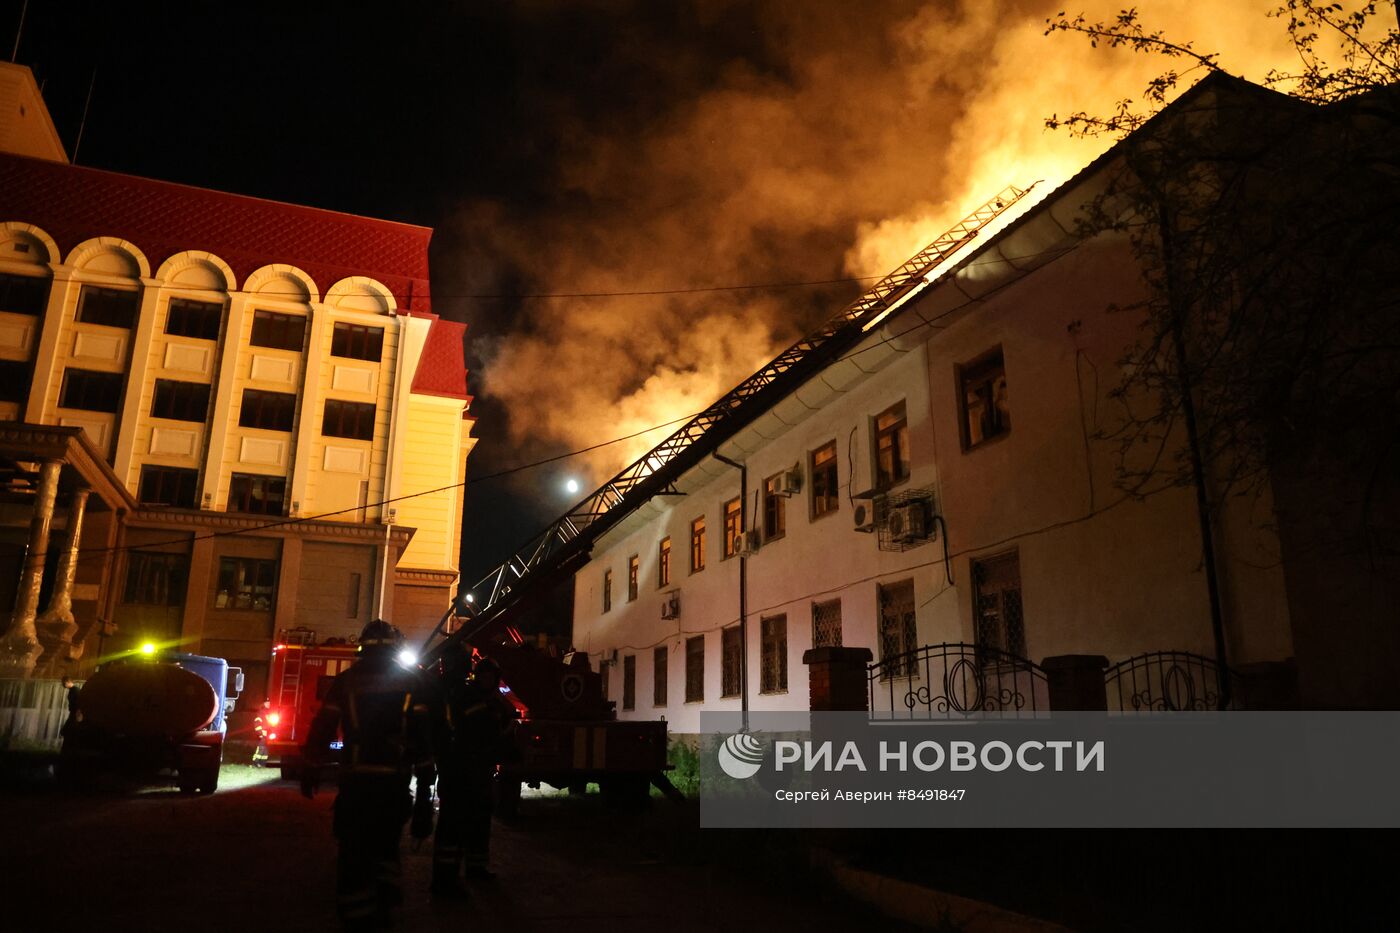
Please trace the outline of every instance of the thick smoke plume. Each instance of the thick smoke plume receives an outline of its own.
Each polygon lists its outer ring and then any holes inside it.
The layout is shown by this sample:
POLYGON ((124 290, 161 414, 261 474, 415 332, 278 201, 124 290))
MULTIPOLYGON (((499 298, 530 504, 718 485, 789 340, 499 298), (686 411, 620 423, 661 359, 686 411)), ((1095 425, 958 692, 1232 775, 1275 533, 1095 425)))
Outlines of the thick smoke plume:
MULTIPOLYGON (((690 88, 628 123, 552 114, 567 125, 556 180, 567 206, 544 221, 515 222, 488 205, 471 207, 462 221, 470 235, 493 244, 492 285, 539 292, 626 292, 818 280, 883 274, 1004 185, 1043 179, 1048 192, 1109 145, 1044 129, 1045 117, 1077 110, 1108 112, 1117 99, 1137 95, 1162 62, 1043 30, 1058 6, 1040 2, 836 3, 710 4, 695 14, 698 28, 741 7, 754 26, 743 52, 684 55, 684 36, 650 49, 644 41, 618 48, 659 73, 693 70, 690 88)), ((583 447, 693 413, 730 388, 805 329, 856 295, 858 285, 528 301, 482 365, 485 391, 505 405, 517 449, 583 447)), ((1207 4, 1171 0, 1151 3, 1142 14, 1147 23, 1221 53, 1224 68, 1258 80, 1292 55, 1281 24, 1264 15, 1277 0, 1207 4)), ((665 436, 658 432, 602 451, 591 464, 595 482, 665 436)), ((1092 20, 1112 16, 1116 8, 1099 2, 1082 7, 1092 20)), ((551 16, 555 5, 542 3, 534 15, 551 16)))

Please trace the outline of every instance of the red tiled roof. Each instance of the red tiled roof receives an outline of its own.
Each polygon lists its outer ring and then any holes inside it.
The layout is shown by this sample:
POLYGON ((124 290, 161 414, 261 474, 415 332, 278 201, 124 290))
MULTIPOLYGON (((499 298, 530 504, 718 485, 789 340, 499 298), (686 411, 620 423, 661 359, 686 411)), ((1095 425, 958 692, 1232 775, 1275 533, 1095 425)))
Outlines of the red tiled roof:
POLYGON ((436 319, 431 324, 413 381, 411 389, 413 393, 459 399, 469 401, 464 355, 464 340, 467 324, 436 319))
POLYGON ((140 247, 155 270, 167 257, 190 249, 212 253, 231 265, 240 285, 257 268, 274 263, 291 264, 310 274, 323 294, 335 282, 350 275, 365 275, 381 281, 395 295, 401 311, 430 312, 428 249, 432 229, 65 164, 0 152, 0 220, 33 223, 54 238, 65 255, 78 244, 96 236, 117 236, 140 247))

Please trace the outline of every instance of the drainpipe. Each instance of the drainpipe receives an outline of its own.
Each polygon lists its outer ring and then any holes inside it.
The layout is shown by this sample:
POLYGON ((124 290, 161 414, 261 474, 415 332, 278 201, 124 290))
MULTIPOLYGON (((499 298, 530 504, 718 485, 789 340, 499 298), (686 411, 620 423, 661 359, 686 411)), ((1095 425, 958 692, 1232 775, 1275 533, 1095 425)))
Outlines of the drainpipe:
MULTIPOLYGON (((747 732, 749 728, 749 689, 747 655, 747 547, 739 551, 739 627, 741 643, 740 663, 742 731, 747 732)), ((741 492, 740 499, 740 534, 745 535, 747 531, 747 470, 746 465, 730 459, 716 452, 713 455, 715 459, 740 471, 741 492)))

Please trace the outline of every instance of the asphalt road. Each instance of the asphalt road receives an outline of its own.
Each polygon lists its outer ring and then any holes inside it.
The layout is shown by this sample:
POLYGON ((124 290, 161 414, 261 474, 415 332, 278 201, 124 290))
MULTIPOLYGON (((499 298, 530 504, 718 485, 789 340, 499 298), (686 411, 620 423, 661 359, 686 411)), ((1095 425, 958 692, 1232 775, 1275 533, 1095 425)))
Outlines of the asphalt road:
MULTIPOLYGON (((309 802, 271 772, 226 765, 216 795, 186 798, 171 788, 115 789, 74 795, 45 785, 6 790, 0 797, 0 929, 22 931, 333 930, 333 840, 330 830, 333 786, 309 802)), ((520 821, 494 826, 492 882, 472 882, 469 901, 435 902, 427 896, 430 848, 404 844, 406 902, 398 919, 401 930, 459 930, 470 927, 516 931, 671 931, 724 929, 819 930, 891 925, 827 889, 783 853, 768 850, 769 836, 698 831, 695 808, 658 800, 648 812, 627 815, 605 810, 596 795, 580 798, 536 798, 523 801, 520 821)))

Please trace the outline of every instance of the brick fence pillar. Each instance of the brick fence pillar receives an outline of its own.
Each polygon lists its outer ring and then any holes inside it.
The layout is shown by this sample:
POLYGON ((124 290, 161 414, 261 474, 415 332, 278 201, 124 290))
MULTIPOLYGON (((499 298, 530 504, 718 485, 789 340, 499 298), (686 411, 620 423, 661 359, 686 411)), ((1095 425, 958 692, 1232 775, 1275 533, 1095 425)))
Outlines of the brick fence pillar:
POLYGON ((1062 655, 1045 658, 1040 665, 1046 675, 1050 710, 1055 711, 1107 711, 1107 700, 1104 678, 1104 672, 1109 663, 1107 657, 1092 655, 1062 655))
POLYGON ((1237 676, 1233 678, 1233 691, 1237 706, 1245 710, 1296 710, 1301 708, 1299 695, 1296 663, 1291 658, 1284 661, 1247 663, 1234 667, 1237 676))
POLYGON ((869 649, 850 647, 822 647, 806 650, 803 655, 803 663, 809 667, 809 687, 810 707, 811 711, 868 711, 868 678, 867 667, 874 657, 869 649))

